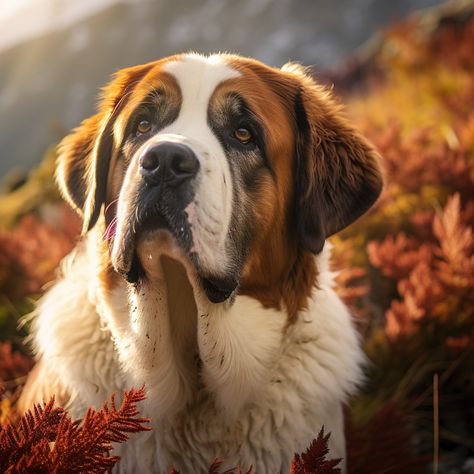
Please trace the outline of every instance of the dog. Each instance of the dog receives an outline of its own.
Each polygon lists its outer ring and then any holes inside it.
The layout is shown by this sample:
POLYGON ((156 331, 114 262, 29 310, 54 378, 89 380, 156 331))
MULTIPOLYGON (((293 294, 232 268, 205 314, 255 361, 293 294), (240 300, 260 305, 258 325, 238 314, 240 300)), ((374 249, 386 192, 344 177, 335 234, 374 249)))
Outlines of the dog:
POLYGON ((346 458, 342 406, 363 380, 364 355, 348 310, 335 292, 326 239, 350 224, 369 209, 380 194, 383 184, 378 153, 346 119, 338 102, 299 65, 289 63, 278 70, 248 58, 224 54, 204 56, 190 52, 119 71, 103 91, 97 114, 85 120, 59 146, 56 178, 65 200, 83 217, 83 237, 62 265, 62 275, 39 303, 32 331, 38 362, 24 390, 21 403, 26 408, 52 394, 77 417, 90 406, 98 407, 113 393, 145 385, 147 398, 142 404, 142 414, 151 418, 153 431, 132 436, 132 440, 115 449, 122 458, 115 472, 168 472, 171 465, 184 473, 206 472, 214 458, 225 459, 224 467, 252 466, 255 473, 288 473, 294 453, 304 451, 322 427, 331 434, 329 445, 331 458, 346 458))

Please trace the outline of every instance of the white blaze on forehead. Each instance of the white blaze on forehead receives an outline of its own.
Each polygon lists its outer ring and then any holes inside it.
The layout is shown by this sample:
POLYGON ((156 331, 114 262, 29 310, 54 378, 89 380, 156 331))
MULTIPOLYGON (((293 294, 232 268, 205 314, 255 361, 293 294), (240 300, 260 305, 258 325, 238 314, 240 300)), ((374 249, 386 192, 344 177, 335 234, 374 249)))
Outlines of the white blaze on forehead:
POLYGON ((239 77, 240 73, 230 67, 229 65, 222 61, 222 57, 215 55, 208 57, 201 56, 196 54, 190 54, 177 61, 171 62, 163 67, 164 71, 173 75, 176 79, 180 88, 182 96, 182 101, 179 115, 177 120, 173 125, 187 126, 191 125, 198 128, 207 126, 207 113, 210 99, 216 88, 220 83, 226 80, 239 77))
POLYGON ((198 255, 202 267, 213 273, 225 273, 229 263, 227 246, 228 232, 232 214, 233 193, 231 172, 223 147, 208 124, 208 112, 210 100, 218 85, 227 80, 239 77, 240 73, 224 62, 221 56, 217 55, 206 57, 195 54, 189 54, 164 66, 163 70, 173 76, 177 81, 181 94, 181 105, 177 119, 149 140, 148 145, 163 141, 181 142, 191 147, 200 161, 200 171, 197 181, 195 201, 188 206, 187 212, 193 235, 194 251, 198 255))

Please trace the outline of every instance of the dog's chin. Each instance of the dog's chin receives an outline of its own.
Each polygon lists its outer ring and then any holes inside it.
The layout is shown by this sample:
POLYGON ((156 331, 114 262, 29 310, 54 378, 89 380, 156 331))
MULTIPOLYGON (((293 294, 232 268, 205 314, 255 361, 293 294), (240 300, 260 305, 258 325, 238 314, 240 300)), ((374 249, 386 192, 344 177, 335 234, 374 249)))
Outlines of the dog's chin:
POLYGON ((166 225, 160 225, 153 229, 142 229, 135 233, 128 231, 121 242, 117 243, 118 252, 112 252, 112 264, 115 270, 120 274, 131 284, 138 284, 143 280, 151 280, 159 278, 159 259, 163 256, 168 257, 180 263, 186 269, 189 280, 193 288, 197 287, 204 292, 209 301, 213 303, 222 303, 231 297, 238 285, 238 279, 232 276, 220 276, 212 275, 202 269, 199 264, 199 259, 197 255, 186 250, 186 242, 180 242, 166 225))

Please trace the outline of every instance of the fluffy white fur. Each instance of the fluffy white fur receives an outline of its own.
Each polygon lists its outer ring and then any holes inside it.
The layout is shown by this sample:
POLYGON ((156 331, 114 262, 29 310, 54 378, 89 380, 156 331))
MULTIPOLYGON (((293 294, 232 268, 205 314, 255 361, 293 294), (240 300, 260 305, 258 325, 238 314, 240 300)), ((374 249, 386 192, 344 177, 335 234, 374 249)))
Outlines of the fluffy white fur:
MULTIPOLYGON (((328 248, 316 259, 320 272, 318 288, 314 289, 308 310, 300 313, 295 324, 285 331, 286 313, 263 308, 256 300, 238 295, 233 303, 210 304, 194 290, 195 304, 183 296, 192 290, 181 285, 177 295, 174 284, 183 283, 186 271, 164 260, 153 281, 156 287, 128 293, 124 285, 107 294, 93 275, 98 275, 96 236, 93 230, 84 245, 67 258, 63 267, 64 275, 42 300, 35 323, 35 339, 38 356, 58 377, 72 395, 70 407, 75 415, 82 415, 86 405, 98 405, 113 392, 146 384, 148 397, 142 407, 143 414, 153 418, 153 432, 136 435, 118 451, 123 457, 116 472, 167 472, 171 463, 185 473, 204 472, 215 457, 225 458, 228 468, 240 463, 243 467, 252 464, 257 473, 287 473, 293 454, 307 448, 322 426, 331 433, 330 448, 332 457, 345 457, 342 404, 360 381, 363 356, 348 311, 332 288, 332 275, 328 269, 328 248), (191 352, 194 346, 202 361, 202 371, 198 373, 191 352), (179 311, 169 314, 169 302, 180 301, 179 311), (166 272, 169 282, 159 281, 166 272), (171 332, 179 325, 179 337, 171 332)), ((179 250, 168 247, 168 254, 179 250)))

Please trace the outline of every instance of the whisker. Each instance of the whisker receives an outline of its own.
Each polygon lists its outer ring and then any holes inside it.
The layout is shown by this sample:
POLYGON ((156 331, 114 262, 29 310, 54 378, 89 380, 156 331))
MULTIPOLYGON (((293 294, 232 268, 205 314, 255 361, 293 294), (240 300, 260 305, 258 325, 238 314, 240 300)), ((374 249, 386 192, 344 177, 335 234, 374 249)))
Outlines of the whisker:
POLYGON ((117 217, 115 216, 109 224, 103 234, 102 237, 103 240, 111 240, 111 238, 115 236, 116 232, 117 217))
POLYGON ((109 211, 112 206, 113 205, 117 203, 118 202, 118 198, 114 200, 108 204, 105 210, 105 216, 107 216, 107 212, 109 211))

